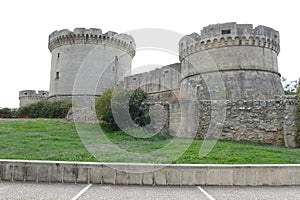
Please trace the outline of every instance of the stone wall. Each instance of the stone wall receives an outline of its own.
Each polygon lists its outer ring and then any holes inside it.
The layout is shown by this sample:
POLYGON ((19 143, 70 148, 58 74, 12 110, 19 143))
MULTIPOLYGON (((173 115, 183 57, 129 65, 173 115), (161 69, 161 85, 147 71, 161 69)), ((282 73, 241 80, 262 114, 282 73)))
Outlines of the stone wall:
POLYGON ((168 65, 158 69, 153 70, 149 72, 146 72, 125 77, 124 83, 124 87, 127 89, 135 89, 140 88, 142 89, 151 95, 155 96, 155 94, 167 93, 174 90, 178 90, 179 86, 179 83, 182 77, 181 76, 181 72, 180 74, 181 67, 180 63, 173 63, 175 64, 168 65))
POLYGON ((0 181, 40 182, 55 183, 109 184, 118 185, 124 185, 175 186, 207 185, 222 186, 267 186, 300 185, 300 165, 238 165, 184 164, 146 164, 124 163, 105 163, 49 161, 8 160, 0 160, 0 181))
POLYGON ((40 90, 37 92, 34 90, 24 90, 19 92, 20 107, 21 107, 36 103, 42 100, 46 100, 48 96, 49 92, 48 91, 40 90))
POLYGON ((169 107, 169 103, 165 102, 153 102, 151 103, 147 103, 147 106, 149 106, 149 114, 151 119, 151 123, 145 127, 150 133, 169 134, 169 113, 170 115, 169 107))
POLYGON ((297 130, 297 126, 299 122, 298 109, 298 105, 297 96, 295 95, 289 95, 291 96, 286 96, 287 99, 286 100, 284 118, 284 134, 285 146, 288 147, 299 147, 300 145, 299 143, 296 143, 295 139, 297 130))
POLYGON ((221 139, 231 139, 239 141, 253 141, 276 145, 284 145, 288 147, 296 147, 295 138, 297 115, 297 100, 295 96, 290 97, 283 96, 270 100, 231 100, 215 102, 209 101, 199 101, 194 104, 190 102, 188 106, 182 103, 179 104, 178 101, 170 101, 170 134, 174 135, 177 134, 178 130, 186 130, 193 129, 193 126, 198 126, 192 130, 194 133, 190 132, 190 137, 198 137, 203 138, 207 136, 208 130, 212 124, 214 128, 219 125, 222 131, 221 134, 217 136, 221 139), (226 111, 225 120, 223 124, 222 121, 223 111, 226 111), (220 105, 224 105, 223 109, 220 105), (195 121, 195 118, 200 120, 195 121))

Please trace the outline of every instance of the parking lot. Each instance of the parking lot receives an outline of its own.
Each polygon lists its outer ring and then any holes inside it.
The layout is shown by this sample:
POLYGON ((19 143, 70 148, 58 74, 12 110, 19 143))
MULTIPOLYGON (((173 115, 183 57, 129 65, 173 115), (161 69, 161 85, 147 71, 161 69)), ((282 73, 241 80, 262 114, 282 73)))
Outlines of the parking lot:
POLYGON ((128 186, 106 185, 78 184, 55 184, 19 182, 0 182, 0 199, 59 199, 74 200, 78 199, 82 200, 89 199, 140 199, 144 200, 153 199, 206 199, 211 200, 216 199, 244 199, 242 200, 251 199, 279 199, 294 200, 299 198, 300 194, 300 186, 286 186, 270 187, 266 186, 260 187, 241 187, 207 186, 173 187, 165 186, 161 187, 157 186, 128 186))

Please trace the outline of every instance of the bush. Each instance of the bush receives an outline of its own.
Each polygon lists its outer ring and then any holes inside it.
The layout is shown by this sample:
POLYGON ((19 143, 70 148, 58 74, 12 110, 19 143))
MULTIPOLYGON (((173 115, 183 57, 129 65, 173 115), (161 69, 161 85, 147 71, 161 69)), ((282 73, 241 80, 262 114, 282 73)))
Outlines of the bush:
MULTIPOLYGON (((100 97, 96 99, 95 105, 96 111, 97 116, 101 123, 104 123, 107 128, 112 131, 120 130, 120 129, 115 120, 113 115, 112 104, 112 99, 114 103, 114 110, 118 109, 122 112, 127 112, 129 105, 129 113, 132 120, 136 125, 140 126, 144 126, 150 123, 150 118, 148 115, 148 107, 142 103, 149 97, 147 93, 140 89, 134 91, 126 90, 117 90, 109 89, 100 97), (128 105, 119 105, 125 102, 129 102, 128 105)), ((124 123, 125 127, 126 125, 125 118, 124 123)), ((124 127, 122 128, 128 128, 124 127)))
POLYGON ((0 118, 16 118, 17 114, 17 109, 3 108, 1 109, 0 110, 0 118))
POLYGON ((298 106, 298 122, 297 133, 296 140, 299 144, 300 142, 300 78, 299 78, 297 90, 298 106))
POLYGON ((72 101, 56 101, 52 102, 46 101, 39 101, 39 102, 26 106, 19 108, 18 113, 18 117, 25 118, 64 118, 66 117, 68 112, 72 105, 72 101))
POLYGON ((134 91, 130 97, 129 102, 129 111, 131 118, 135 123, 136 124, 142 127, 146 126, 146 125, 150 124, 150 118, 148 114, 149 110, 149 107, 143 103, 148 98, 148 94, 141 89, 138 89, 134 91))
POLYGON ((96 114, 98 119, 106 124, 108 129, 111 130, 119 130, 119 128, 115 122, 113 116, 111 105, 111 101, 113 92, 113 89, 108 89, 104 94, 96 99, 95 104, 96 114))

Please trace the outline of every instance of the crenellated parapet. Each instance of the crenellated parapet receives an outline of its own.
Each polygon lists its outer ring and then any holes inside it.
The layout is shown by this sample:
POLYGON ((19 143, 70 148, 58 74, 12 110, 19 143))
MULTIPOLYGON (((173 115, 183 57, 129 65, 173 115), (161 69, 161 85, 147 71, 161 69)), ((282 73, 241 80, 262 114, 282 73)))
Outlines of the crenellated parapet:
POLYGON ((19 92, 19 97, 48 97, 49 93, 48 91, 40 90, 37 92, 34 90, 24 90, 19 92))
POLYGON ((181 59, 194 53, 197 52, 214 48, 236 46, 254 46, 271 49, 272 50, 279 54, 280 50, 280 45, 279 32, 271 28, 264 26, 258 26, 254 28, 252 24, 237 24, 234 22, 231 23, 217 24, 207 26, 203 28, 200 35, 197 33, 193 33, 189 35, 184 36, 179 42, 179 53, 181 59))
POLYGON ((48 91, 40 90, 37 92, 34 90, 24 90, 19 92, 20 107, 26 106, 31 104, 36 103, 42 100, 47 100, 48 96, 49 96, 49 92, 48 91))
POLYGON ((147 92, 151 94, 161 93, 169 91, 178 90, 179 88, 179 82, 181 78, 180 69, 180 65, 179 63, 175 63, 173 64, 164 66, 160 68, 157 68, 148 72, 145 72, 128 76, 124 78, 125 83, 124 84, 125 88, 129 89, 133 89, 140 88, 147 92))
POLYGON ((52 32, 49 36, 48 47, 51 52, 56 48, 66 45, 79 44, 105 45, 120 49, 128 53, 133 57, 135 54, 135 47, 136 47, 134 39, 130 35, 109 31, 103 34, 101 29, 96 29, 92 28, 88 29, 82 28, 75 28, 73 32, 66 29, 61 30, 52 32))

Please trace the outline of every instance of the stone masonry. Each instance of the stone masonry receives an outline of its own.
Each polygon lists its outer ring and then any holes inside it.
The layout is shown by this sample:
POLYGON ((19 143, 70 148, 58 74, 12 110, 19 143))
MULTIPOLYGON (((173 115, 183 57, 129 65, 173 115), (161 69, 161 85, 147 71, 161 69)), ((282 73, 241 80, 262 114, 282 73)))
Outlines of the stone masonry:
POLYGON ((37 94, 35 90, 24 90, 19 92, 20 107, 26 106, 31 104, 36 103, 42 100, 47 100, 48 96, 49 96, 49 92, 47 91, 39 90, 37 94))
MULTIPOLYGON (((73 31, 66 30, 56 31, 49 36, 49 49, 52 54, 49 100, 74 99, 76 103, 70 116, 76 121, 91 122, 97 121, 95 116, 93 103, 96 97, 102 94, 106 89, 118 86, 127 89, 134 89, 141 88, 149 93, 148 103, 152 110, 152 122, 159 122, 159 124, 150 124, 156 130, 163 127, 159 132, 180 137, 199 137, 204 138, 209 134, 222 130, 218 138, 227 139, 253 141, 290 147, 298 147, 295 138, 298 117, 297 98, 285 96, 280 79, 277 57, 280 52, 280 41, 279 32, 271 28, 264 26, 254 27, 250 24, 231 23, 215 24, 203 28, 200 33, 194 33, 184 36, 179 42, 179 63, 174 63, 151 71, 130 76, 131 62, 135 54, 135 40, 129 35, 116 33, 111 31, 104 33, 99 29, 88 29, 78 28, 73 31), (155 107, 155 102, 159 102, 155 107)), ((28 99, 21 90, 20 95, 20 107, 35 102, 28 99)))

